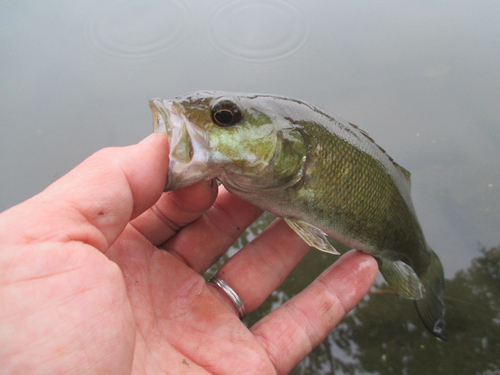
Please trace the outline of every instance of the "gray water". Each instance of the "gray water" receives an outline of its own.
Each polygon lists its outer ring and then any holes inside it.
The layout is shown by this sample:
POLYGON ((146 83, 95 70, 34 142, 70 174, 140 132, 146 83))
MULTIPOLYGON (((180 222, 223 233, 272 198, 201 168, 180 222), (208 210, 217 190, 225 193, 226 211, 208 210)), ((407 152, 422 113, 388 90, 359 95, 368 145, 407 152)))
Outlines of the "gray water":
MULTIPOLYGON (((68 1, 0 0, 0 212, 34 195, 100 148, 136 143, 153 131, 148 101, 152 97, 168 98, 201 89, 280 94, 305 100, 360 126, 370 134, 396 161, 412 172, 412 194, 415 207, 429 243, 441 258, 449 284, 446 297, 450 335, 448 344, 430 337, 421 326, 410 302, 374 290, 326 341, 295 369, 295 374, 322 373, 429 373, 444 374, 499 373, 500 365, 500 221, 500 1, 316 1, 246 0, 226 1, 164 0, 111 0, 68 1)), ((247 325, 293 295, 318 275, 324 265, 334 261, 313 251, 276 293, 257 312, 247 318, 247 325)))

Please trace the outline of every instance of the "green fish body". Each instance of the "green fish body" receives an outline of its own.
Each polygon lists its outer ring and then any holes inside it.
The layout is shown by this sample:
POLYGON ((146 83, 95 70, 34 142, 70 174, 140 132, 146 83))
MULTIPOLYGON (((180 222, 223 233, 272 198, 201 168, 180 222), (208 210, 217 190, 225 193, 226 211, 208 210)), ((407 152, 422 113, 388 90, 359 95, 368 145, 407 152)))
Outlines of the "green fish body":
POLYGON ((150 104, 154 117, 155 132, 168 133, 170 146, 170 167, 166 190, 171 190, 190 185, 201 180, 216 178, 233 194, 285 219, 291 228, 310 245, 324 251, 337 253, 327 240, 327 236, 372 255, 377 259, 381 273, 392 288, 403 297, 415 300, 417 310, 426 327, 437 337, 446 339, 445 311, 443 299, 444 287, 443 269, 438 257, 427 244, 412 203, 410 193, 410 173, 396 163, 364 132, 356 126, 306 103, 294 99, 267 95, 238 94, 209 91, 181 96, 171 100, 152 99, 150 104))

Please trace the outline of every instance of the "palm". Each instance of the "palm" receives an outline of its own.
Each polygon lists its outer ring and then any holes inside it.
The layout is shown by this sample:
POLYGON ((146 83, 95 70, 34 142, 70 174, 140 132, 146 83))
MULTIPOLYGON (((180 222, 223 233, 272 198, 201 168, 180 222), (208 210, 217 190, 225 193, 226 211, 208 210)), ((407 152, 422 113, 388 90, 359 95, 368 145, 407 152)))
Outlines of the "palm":
MULTIPOLYGON (((255 337, 242 323, 239 319, 214 293, 200 274, 208 264, 199 258, 194 266, 198 272, 188 266, 182 257, 183 249, 177 250, 179 241, 186 248, 193 248, 206 231, 217 230, 206 224, 216 212, 210 212, 201 219, 185 227, 187 240, 179 239, 183 234, 181 230, 176 238, 167 228, 167 237, 157 241, 167 240, 163 247, 168 251, 161 250, 140 232, 143 222, 151 223, 151 218, 159 215, 152 210, 132 222, 106 254, 112 260, 119 265, 123 273, 129 301, 134 315, 136 334, 135 338, 134 369, 136 373, 180 373, 188 368, 191 373, 206 373, 231 374, 237 369, 250 369, 260 374, 272 373, 273 366, 266 353, 255 337)), ((261 212, 257 209, 230 196, 224 196, 233 203, 233 209, 244 209, 247 214, 242 216, 241 229, 261 212)), ((206 254, 207 260, 220 256, 234 240, 231 238, 240 233, 240 229, 230 237, 220 239, 212 248, 213 254, 206 254)), ((156 204, 157 211, 169 204, 170 195, 165 197, 156 204)), ((198 205, 204 200, 195 200, 197 207, 190 205, 189 211, 198 212, 204 208, 198 205)), ((121 313, 126 316, 128 309, 124 308, 121 313)))

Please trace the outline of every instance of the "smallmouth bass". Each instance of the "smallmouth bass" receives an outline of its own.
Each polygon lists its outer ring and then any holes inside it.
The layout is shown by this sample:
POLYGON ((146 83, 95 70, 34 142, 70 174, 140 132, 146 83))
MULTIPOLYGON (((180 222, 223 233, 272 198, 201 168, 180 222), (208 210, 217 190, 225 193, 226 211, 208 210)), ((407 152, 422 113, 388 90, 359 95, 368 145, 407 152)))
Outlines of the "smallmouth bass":
POLYGON ((173 190, 205 180, 216 178, 233 194, 282 218, 308 244, 323 251, 339 254, 327 240, 328 236, 354 248, 372 255, 377 259, 381 273, 392 289, 405 298, 413 299, 422 321, 435 336, 446 340, 443 268, 438 257, 426 243, 423 232, 416 216, 410 194, 410 173, 396 163, 363 131, 356 126, 313 106, 295 99, 275 96, 204 91, 177 97, 172 100, 152 99, 150 105, 154 119, 154 131, 168 134, 170 149, 170 165, 165 190, 173 190))

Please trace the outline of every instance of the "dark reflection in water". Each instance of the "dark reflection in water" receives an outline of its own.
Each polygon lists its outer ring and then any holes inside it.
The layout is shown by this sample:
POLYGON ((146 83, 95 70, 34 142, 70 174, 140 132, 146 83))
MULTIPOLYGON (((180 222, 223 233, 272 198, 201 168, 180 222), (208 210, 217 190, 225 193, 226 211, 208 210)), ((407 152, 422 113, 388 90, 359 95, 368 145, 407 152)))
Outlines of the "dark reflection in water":
POLYGON ((453 279, 447 280, 445 300, 447 308, 447 320, 449 332, 448 342, 444 342, 431 336, 422 325, 411 304, 380 286, 356 308, 355 313, 347 317, 344 321, 332 334, 336 344, 356 362, 348 365, 339 360, 341 367, 347 367, 351 373, 355 371, 384 374, 467 374, 500 373, 500 246, 490 249, 481 249, 481 256, 473 260, 470 267, 457 273, 453 279))
MULTIPOLYGON (((449 332, 448 342, 444 342, 431 335, 422 324, 414 308, 413 302, 399 297, 383 283, 377 284, 358 306, 348 315, 314 351, 293 370, 292 374, 461 374, 500 374, 500 280, 500 246, 489 249, 480 248, 480 256, 472 260, 470 267, 460 271, 451 279, 446 281, 445 299, 447 310, 447 321, 449 332)), ((247 326, 251 326, 274 309, 301 291, 337 258, 318 251, 311 251, 278 289, 259 308, 244 319, 247 326)), ((242 247, 274 219, 271 215, 265 214, 236 242, 235 247, 242 247)), ((348 250, 340 244, 334 244, 342 253, 348 250)), ((226 255, 220 262, 228 260, 226 255)), ((215 273, 215 268, 208 273, 215 273)))

